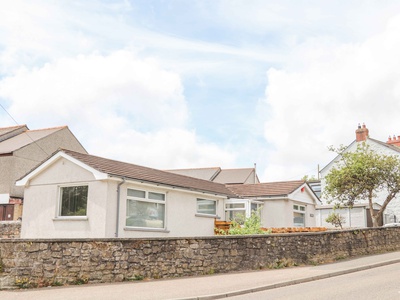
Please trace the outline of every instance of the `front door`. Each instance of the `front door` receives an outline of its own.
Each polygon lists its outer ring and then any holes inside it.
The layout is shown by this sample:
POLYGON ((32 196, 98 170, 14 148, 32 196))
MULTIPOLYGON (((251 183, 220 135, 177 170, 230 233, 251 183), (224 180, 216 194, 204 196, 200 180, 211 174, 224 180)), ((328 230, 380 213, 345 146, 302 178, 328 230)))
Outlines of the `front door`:
POLYGON ((12 204, 7 204, 3 205, 0 205, 0 221, 11 221, 13 220, 14 210, 14 205, 12 204))

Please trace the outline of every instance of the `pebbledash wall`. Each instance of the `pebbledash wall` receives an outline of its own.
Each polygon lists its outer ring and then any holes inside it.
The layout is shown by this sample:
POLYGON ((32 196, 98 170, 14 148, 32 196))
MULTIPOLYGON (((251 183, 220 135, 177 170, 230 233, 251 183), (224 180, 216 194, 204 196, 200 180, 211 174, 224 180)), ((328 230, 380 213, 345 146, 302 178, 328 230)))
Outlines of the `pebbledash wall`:
POLYGON ((286 261, 298 264, 316 264, 354 256, 400 250, 400 228, 381 228, 307 233, 242 236, 222 236, 191 238, 113 239, 82 239, 66 240, 4 239, 0 240, 0 289, 14 288, 24 283, 28 286, 44 286, 52 284, 62 284, 112 282, 144 278, 167 278, 262 269, 272 267, 286 261))

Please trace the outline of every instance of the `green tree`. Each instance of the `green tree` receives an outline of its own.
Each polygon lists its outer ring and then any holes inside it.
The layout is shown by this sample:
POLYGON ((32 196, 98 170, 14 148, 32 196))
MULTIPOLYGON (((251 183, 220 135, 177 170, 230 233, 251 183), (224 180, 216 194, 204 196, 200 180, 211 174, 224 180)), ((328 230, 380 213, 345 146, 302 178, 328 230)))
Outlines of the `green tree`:
POLYGON ((324 192, 324 196, 340 205, 352 207, 357 201, 364 200, 368 200, 370 213, 374 227, 378 227, 379 223, 382 219, 383 213, 387 206, 396 196, 400 190, 400 160, 398 156, 380 154, 372 150, 366 143, 358 144, 356 151, 352 152, 348 151, 342 146, 337 149, 331 147, 331 151, 338 153, 340 157, 338 161, 325 178, 326 186, 324 192), (373 201, 379 195, 385 197, 381 207, 376 213, 373 208, 373 201))
POLYGON ((334 212, 331 212, 325 220, 326 222, 331 224, 335 226, 336 227, 340 227, 342 230, 343 228, 343 226, 342 226, 345 222, 345 218, 338 213, 334 212))
POLYGON ((308 176, 310 175, 305 175, 300 179, 307 182, 311 181, 315 181, 318 180, 314 175, 308 176))

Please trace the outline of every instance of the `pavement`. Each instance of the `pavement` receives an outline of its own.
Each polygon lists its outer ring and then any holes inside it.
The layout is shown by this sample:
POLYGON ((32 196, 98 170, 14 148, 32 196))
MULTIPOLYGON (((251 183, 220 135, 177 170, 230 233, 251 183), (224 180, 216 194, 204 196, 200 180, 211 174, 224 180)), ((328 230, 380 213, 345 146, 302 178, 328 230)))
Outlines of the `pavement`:
POLYGON ((91 284, 79 286, 56 287, 26 290, 0 291, 0 299, 4 300, 37 299, 42 300, 88 299, 105 300, 114 299, 167 300, 208 300, 225 298, 312 281, 333 277, 392 264, 400 264, 400 251, 342 260, 332 263, 314 266, 303 266, 272 270, 265 270, 246 272, 239 272, 228 274, 220 274, 173 279, 152 280, 107 284, 91 284))

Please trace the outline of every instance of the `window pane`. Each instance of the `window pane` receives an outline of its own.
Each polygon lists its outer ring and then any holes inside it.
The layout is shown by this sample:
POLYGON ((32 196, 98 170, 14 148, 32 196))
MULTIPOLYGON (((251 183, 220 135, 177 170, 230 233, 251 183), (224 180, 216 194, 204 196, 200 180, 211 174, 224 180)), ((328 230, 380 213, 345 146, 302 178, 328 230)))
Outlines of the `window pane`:
POLYGON ((305 211, 305 207, 304 206, 300 206, 300 211, 305 211))
POLYGON ((245 204, 243 203, 232 203, 230 204, 226 204, 226 209, 242 208, 245 208, 245 204))
POLYGON ((305 215, 302 213, 300 213, 294 212, 294 226, 299 227, 304 227, 305 225, 305 215))
POLYGON ((247 213, 243 210, 235 210, 233 211, 226 211, 226 220, 230 220, 230 221, 234 220, 238 222, 240 224, 244 223, 245 218, 246 214, 247 213))
POLYGON ((131 200, 127 200, 127 211, 126 226, 140 227, 155 228, 164 228, 165 216, 165 204, 151 203, 143 201, 131 200))
POLYGON ((157 200, 161 200, 164 201, 165 199, 165 194, 156 193, 152 192, 149 192, 148 195, 149 199, 157 200))
POLYGON ((145 191, 136 190, 132 189, 128 189, 127 194, 128 196, 140 198, 145 198, 145 191))
POLYGON ((216 201, 210 200, 201 199, 197 199, 197 213, 208 214, 212 215, 216 215, 216 201))
POLYGON ((293 205, 293 209, 296 210, 300 209, 299 208, 298 205, 293 205))
POLYGON ((251 203, 251 211, 257 211, 258 209, 258 204, 256 203, 251 203))
POLYGON ((88 186, 75 186, 71 187, 61 187, 61 216, 86 216, 88 190, 88 186))

